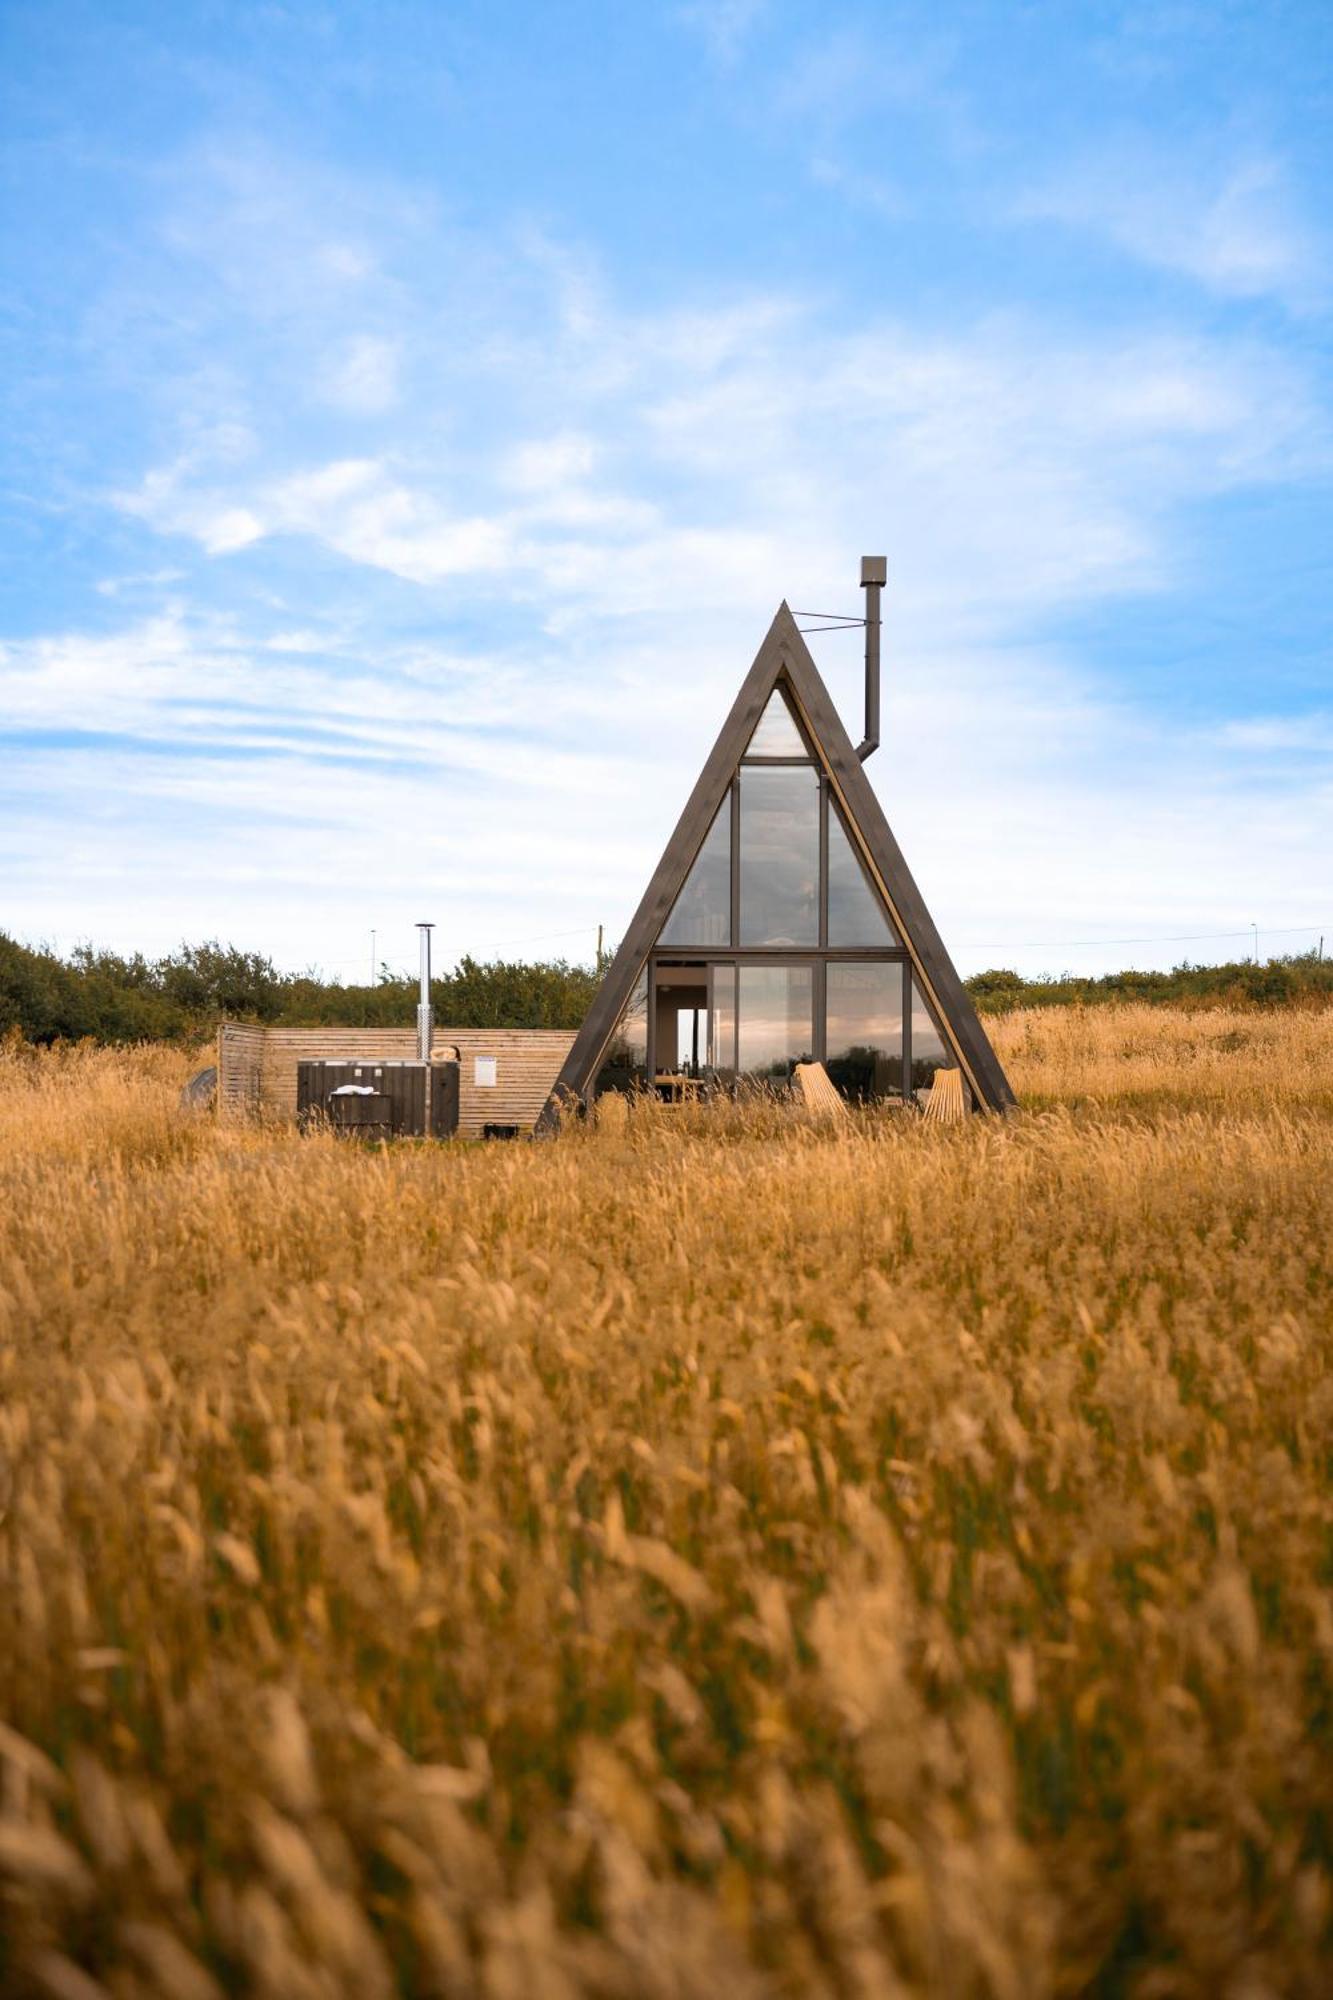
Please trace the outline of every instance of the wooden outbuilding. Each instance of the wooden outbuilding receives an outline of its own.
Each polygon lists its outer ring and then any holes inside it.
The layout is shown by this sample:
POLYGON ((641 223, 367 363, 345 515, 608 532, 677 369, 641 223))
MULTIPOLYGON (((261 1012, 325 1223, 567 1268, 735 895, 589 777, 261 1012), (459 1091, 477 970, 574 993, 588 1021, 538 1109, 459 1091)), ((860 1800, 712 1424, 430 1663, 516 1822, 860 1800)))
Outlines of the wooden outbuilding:
MULTIPOLYGON (((265 1027, 227 1023, 218 1033, 218 1104, 221 1115, 259 1113, 294 1120, 298 1114, 298 1067, 307 1062, 408 1063, 420 1052, 415 1028, 265 1027)), ((431 1039, 431 1062, 459 1061, 458 1132, 461 1137, 483 1137, 487 1130, 530 1132, 570 1051, 574 1037, 570 1030, 436 1028, 431 1039)))

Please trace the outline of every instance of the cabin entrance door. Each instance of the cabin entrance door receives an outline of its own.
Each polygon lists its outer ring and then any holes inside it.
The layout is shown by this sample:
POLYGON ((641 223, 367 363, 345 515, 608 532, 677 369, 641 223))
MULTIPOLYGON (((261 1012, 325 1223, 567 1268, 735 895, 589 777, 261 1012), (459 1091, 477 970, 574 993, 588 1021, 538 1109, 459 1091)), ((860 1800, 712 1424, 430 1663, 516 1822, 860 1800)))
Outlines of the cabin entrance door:
POLYGON ((710 967, 700 962, 657 963, 653 973, 650 1024, 652 1035, 651 1065, 654 1089, 666 1101, 679 1102, 697 1095, 711 1071, 710 994, 710 967))

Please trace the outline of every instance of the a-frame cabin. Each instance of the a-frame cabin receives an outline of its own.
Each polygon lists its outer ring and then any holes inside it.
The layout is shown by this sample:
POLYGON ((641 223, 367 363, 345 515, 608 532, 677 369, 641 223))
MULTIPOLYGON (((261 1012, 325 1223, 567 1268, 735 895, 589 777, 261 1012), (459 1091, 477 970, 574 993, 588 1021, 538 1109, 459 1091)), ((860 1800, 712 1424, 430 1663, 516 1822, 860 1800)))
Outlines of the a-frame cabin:
POLYGON ((564 1065, 540 1122, 549 1126, 564 1106, 617 1088, 686 1096, 702 1088, 784 1083, 799 1061, 820 1060, 845 1098, 917 1101, 938 1068, 958 1068, 971 1108, 1004 1111, 1016 1100, 953 966, 787 603, 779 608, 564 1065))

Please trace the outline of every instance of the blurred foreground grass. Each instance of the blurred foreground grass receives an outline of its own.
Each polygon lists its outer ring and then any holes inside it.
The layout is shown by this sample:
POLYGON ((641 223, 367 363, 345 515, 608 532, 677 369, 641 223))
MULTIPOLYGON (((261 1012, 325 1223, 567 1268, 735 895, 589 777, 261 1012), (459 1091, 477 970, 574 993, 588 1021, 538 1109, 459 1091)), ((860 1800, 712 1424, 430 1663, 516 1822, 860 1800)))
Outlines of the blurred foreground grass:
POLYGON ((664 1112, 537 1147, 354 1149, 179 1114, 180 1058, 149 1051, 0 1058, 0 1991, 60 1996, 573 1996, 1228 1995, 1237 2000, 1327 1991, 1333 1834, 1333 1383, 1333 1014, 1180 1014, 1128 1008, 1004 1017, 993 1030, 1029 1110, 943 1132, 889 1117, 830 1134, 781 1114, 664 1112))

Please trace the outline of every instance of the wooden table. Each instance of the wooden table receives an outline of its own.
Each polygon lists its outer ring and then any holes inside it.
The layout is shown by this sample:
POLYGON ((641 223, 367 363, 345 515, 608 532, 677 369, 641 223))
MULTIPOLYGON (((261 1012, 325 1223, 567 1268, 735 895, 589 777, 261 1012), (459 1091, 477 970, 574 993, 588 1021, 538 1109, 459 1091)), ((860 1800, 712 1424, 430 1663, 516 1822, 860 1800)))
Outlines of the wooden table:
POLYGON ((678 1103, 695 1098, 699 1095, 700 1080, 681 1073, 657 1073, 654 1077, 654 1087, 667 1103, 678 1103))

